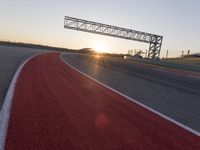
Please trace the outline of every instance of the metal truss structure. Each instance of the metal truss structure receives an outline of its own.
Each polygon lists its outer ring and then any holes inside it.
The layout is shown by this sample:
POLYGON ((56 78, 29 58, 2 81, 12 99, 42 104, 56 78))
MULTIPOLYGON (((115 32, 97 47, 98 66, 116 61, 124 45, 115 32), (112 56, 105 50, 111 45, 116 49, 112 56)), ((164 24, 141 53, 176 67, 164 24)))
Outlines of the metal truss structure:
POLYGON ((65 16, 64 21, 64 28, 69 29, 98 34, 115 37, 124 39, 131 40, 148 43, 150 44, 148 54, 148 58, 151 59, 159 59, 162 43, 163 37, 159 35, 152 34, 134 30, 115 26, 109 25, 104 24, 91 21, 89 21, 81 19, 65 16))

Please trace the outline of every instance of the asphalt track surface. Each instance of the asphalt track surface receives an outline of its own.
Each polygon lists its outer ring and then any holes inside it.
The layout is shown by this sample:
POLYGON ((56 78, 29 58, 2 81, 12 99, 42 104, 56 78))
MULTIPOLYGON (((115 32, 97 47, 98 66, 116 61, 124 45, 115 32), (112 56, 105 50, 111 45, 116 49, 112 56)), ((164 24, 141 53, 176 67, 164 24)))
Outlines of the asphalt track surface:
POLYGON ((2 46, 0 46, 0 109, 6 94, 11 81, 14 73, 15 73, 17 69, 21 64, 23 62, 28 58, 33 55, 37 53, 47 52, 47 51, 39 49, 35 49, 18 47, 2 46))
POLYGON ((70 53, 63 55, 63 58, 71 65, 99 81, 128 96, 153 109, 183 124, 195 130, 200 132, 200 77, 191 76, 190 73, 183 73, 177 70, 171 71, 166 70, 155 66, 136 63, 134 61, 126 60, 118 58, 106 57, 97 58, 91 55, 75 54, 70 53))
POLYGON ((58 53, 52 53, 50 54, 43 54, 35 57, 26 63, 22 70, 16 83, 15 88, 6 141, 5 146, 5 150, 10 150, 35 149, 39 150, 52 149, 56 150, 77 149, 125 149, 154 150, 158 149, 167 150, 200 150, 200 137, 195 135, 142 107, 122 96, 103 86, 81 74, 64 63, 60 58, 58 53))

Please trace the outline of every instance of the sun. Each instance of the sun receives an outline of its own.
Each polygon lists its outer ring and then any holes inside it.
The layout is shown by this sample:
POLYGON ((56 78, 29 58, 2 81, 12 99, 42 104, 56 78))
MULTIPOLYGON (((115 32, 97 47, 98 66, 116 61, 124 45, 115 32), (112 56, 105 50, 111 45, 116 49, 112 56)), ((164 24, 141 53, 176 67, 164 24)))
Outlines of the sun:
POLYGON ((96 43, 94 47, 94 50, 99 53, 102 53, 107 51, 107 47, 103 44, 99 42, 100 43, 96 43))

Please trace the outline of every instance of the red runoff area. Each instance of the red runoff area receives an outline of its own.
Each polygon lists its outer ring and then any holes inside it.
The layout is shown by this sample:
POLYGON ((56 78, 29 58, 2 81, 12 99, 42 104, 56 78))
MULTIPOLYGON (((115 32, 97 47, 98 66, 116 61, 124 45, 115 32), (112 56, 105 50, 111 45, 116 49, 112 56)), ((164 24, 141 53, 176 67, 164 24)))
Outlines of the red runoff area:
POLYGON ((14 95, 5 148, 7 150, 57 150, 87 150, 85 149, 100 150, 104 149, 111 150, 122 149, 126 150, 130 149, 139 150, 200 150, 200 137, 195 135, 172 123, 110 90, 81 74, 68 66, 61 61, 58 53, 51 53, 37 56, 30 60, 24 67, 18 79, 14 95))

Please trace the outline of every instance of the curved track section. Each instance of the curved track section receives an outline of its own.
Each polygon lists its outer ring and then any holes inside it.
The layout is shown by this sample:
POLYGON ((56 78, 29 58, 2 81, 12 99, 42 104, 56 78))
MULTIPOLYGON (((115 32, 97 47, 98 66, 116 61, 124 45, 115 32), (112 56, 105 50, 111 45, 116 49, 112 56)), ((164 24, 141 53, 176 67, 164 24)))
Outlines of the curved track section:
POLYGON ((114 57, 106 57, 106 56, 97 58, 95 55, 77 54, 71 53, 67 53, 61 56, 66 62, 79 70, 84 73, 118 91, 159 112, 173 119, 182 124, 200 132, 200 79, 195 77, 192 77, 189 72, 185 73, 179 71, 175 69, 173 71, 167 69, 154 66, 147 64, 143 64, 132 61, 114 57))
POLYGON ((48 54, 43 54, 32 59, 24 66, 18 79, 14 93, 13 101, 5 147, 6 150, 16 149, 36 149, 41 150, 52 149, 56 150, 75 149, 136 149, 153 150, 157 149, 168 150, 168 149, 175 150, 180 149, 191 150, 199 150, 200 146, 200 137, 189 132, 163 118, 140 106, 135 103, 90 79, 84 76, 75 70, 63 63, 60 59, 58 53, 52 53, 48 54))
POLYGON ((40 53, 49 52, 48 50, 44 50, 31 48, 15 47, 9 46, 1 46, 0 44, 0 110, 7 92, 8 88, 15 73, 18 68, 22 63, 33 55, 36 54, 40 53))

